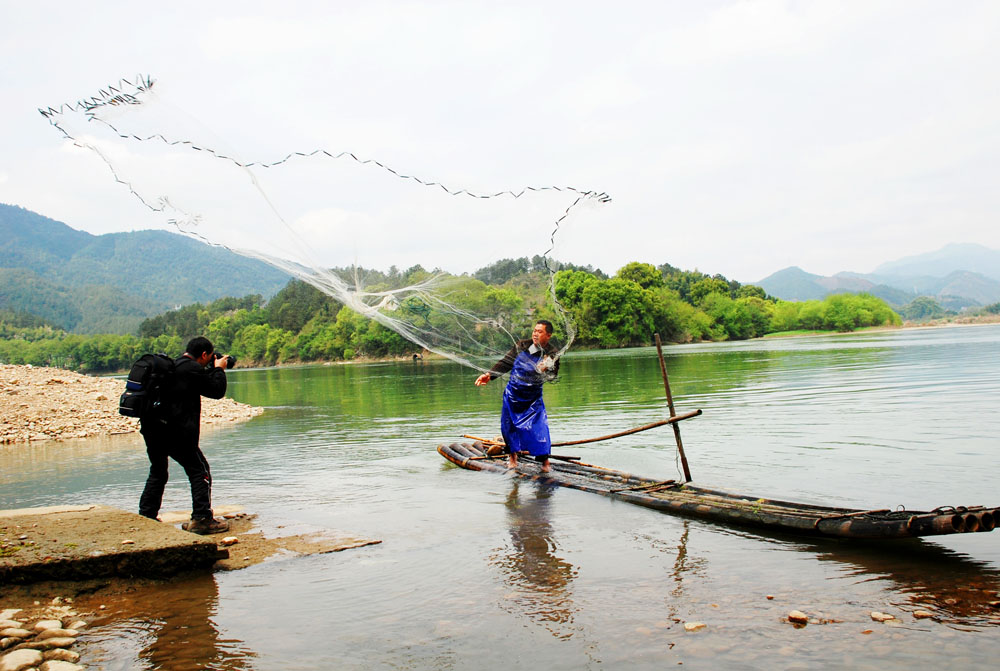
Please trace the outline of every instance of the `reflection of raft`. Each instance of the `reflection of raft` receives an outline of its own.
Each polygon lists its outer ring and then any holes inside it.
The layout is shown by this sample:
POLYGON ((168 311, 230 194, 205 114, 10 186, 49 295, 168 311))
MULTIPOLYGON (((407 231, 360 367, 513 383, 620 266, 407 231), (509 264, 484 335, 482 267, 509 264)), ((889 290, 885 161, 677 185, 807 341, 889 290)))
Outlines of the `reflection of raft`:
POLYGON ((722 522, 771 528, 802 534, 856 538, 897 538, 993 530, 1000 509, 977 507, 941 507, 929 512, 900 510, 861 510, 817 506, 738 495, 676 482, 651 479, 584 463, 575 458, 552 459, 552 472, 543 475, 538 464, 523 458, 515 472, 506 467, 506 455, 486 456, 480 442, 440 445, 437 450, 445 459, 466 469, 501 473, 510 472, 520 477, 596 493, 665 512, 722 522))

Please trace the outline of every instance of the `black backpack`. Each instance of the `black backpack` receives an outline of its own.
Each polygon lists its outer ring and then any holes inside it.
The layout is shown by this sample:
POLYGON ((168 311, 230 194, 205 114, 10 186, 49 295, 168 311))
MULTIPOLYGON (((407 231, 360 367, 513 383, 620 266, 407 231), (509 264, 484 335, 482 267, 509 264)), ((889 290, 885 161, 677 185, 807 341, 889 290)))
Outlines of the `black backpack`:
POLYGON ((125 391, 121 395, 119 403, 119 414, 140 419, 164 418, 168 404, 168 397, 173 385, 175 366, 174 361, 164 353, 144 355, 134 362, 127 378, 125 391))

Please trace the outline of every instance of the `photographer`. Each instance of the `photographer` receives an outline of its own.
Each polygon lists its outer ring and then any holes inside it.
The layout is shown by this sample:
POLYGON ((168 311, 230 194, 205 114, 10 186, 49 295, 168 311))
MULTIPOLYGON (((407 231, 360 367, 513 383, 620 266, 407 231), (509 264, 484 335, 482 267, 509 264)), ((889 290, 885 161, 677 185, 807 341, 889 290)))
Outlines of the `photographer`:
POLYGON ((230 357, 215 355, 212 343, 204 337, 196 337, 189 342, 183 355, 175 360, 173 379, 165 409, 155 417, 142 420, 140 430, 144 438, 151 466, 139 506, 140 515, 157 519, 168 477, 168 458, 172 458, 182 466, 190 482, 192 498, 192 520, 182 526, 185 530, 200 534, 213 534, 228 531, 228 523, 214 518, 211 506, 211 477, 209 465, 199 447, 201 396, 220 400, 225 395, 227 384, 225 371, 236 361, 230 357))

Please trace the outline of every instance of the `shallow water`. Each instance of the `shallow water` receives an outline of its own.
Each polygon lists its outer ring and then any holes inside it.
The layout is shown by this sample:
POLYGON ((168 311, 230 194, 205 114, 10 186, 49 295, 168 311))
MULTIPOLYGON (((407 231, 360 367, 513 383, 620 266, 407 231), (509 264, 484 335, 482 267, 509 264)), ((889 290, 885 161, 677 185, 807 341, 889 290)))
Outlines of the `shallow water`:
MULTIPOLYGON (((1000 611, 990 606, 1000 588, 1000 532, 880 543, 810 540, 691 521, 577 491, 550 488, 451 467, 433 449, 464 434, 496 435, 501 384, 473 387, 474 372, 441 361, 240 371, 231 375, 230 396, 269 409, 250 423, 208 432, 201 441, 215 475, 215 501, 255 511, 267 532, 287 534, 329 528, 385 541, 380 545, 329 555, 280 559, 240 571, 138 590, 106 601, 108 615, 79 644, 90 669, 537 668, 728 668, 993 668, 1000 649, 1000 611), (797 629, 782 620, 794 608, 822 622, 797 629), (899 626, 874 623, 868 615, 873 609, 898 615, 899 626), (909 611, 934 608, 937 619, 914 621, 909 611), (701 632, 685 633, 683 622, 706 622, 701 632)), ((941 505, 1000 505, 994 477, 1000 431, 1000 325, 671 347, 665 350, 677 412, 701 408, 705 414, 681 425, 695 483, 761 496, 850 507, 928 509, 941 505)), ((138 436, 3 449, 0 453, 0 508, 98 502, 134 510, 147 464, 138 436)), ((545 391, 555 441, 597 436, 657 420, 666 414, 655 348, 569 355, 562 365, 562 380, 545 391)), ((678 476, 672 431, 666 427, 612 441, 560 450, 597 463, 658 478, 678 476)), ((189 508, 187 484, 175 465, 164 508, 189 508)))

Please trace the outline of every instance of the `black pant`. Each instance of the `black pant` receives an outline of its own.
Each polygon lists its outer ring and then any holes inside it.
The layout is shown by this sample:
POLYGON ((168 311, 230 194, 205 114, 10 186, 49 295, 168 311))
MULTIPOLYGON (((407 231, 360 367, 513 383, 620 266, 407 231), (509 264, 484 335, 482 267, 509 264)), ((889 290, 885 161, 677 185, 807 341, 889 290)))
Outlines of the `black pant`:
POLYGON ((182 466, 190 482, 192 498, 192 519, 208 519, 214 517, 211 505, 211 476, 208 462, 199 447, 197 434, 191 436, 164 430, 142 431, 150 463, 150 471, 139 504, 139 513, 144 516, 155 519, 159 512, 165 487, 168 480, 168 458, 172 458, 182 466))

